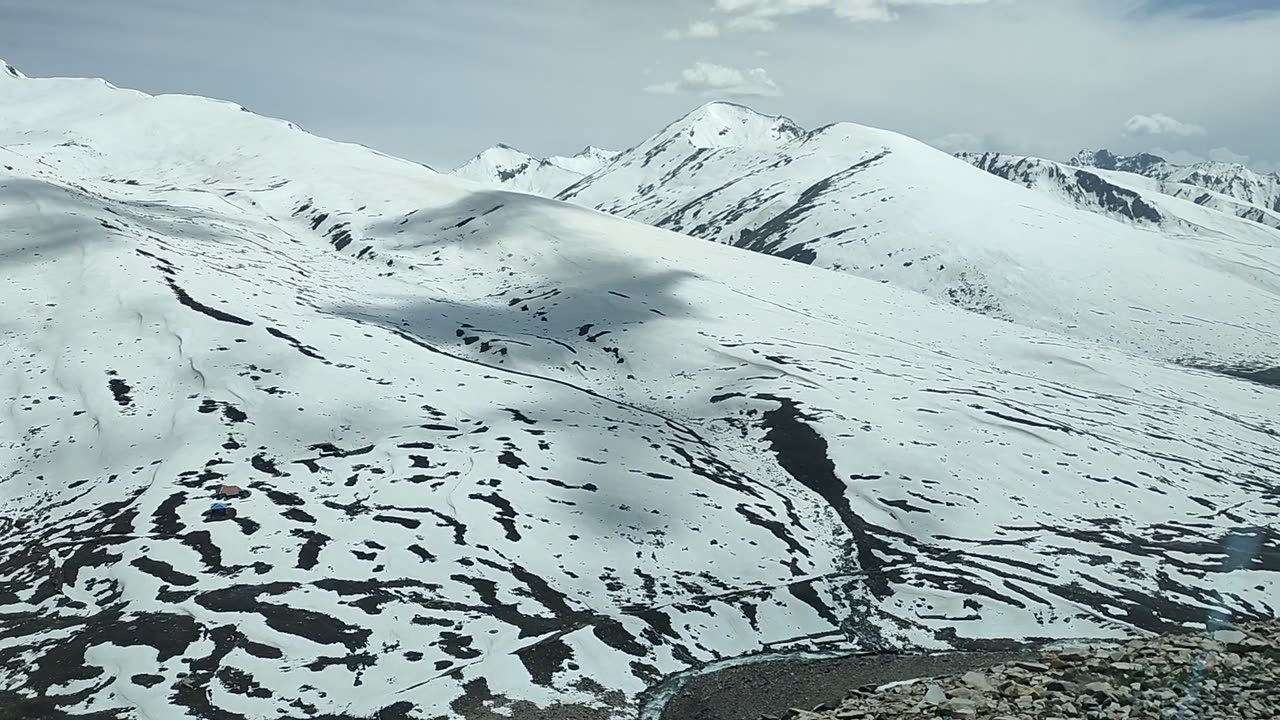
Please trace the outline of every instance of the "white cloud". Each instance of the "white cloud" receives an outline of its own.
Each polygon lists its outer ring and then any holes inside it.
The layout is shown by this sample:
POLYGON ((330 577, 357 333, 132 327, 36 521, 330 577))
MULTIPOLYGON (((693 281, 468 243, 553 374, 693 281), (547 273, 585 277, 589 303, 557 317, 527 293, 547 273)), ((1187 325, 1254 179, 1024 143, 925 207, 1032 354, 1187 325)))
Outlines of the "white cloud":
POLYGON ((982 5, 992 0, 715 0, 714 9, 731 17, 726 26, 729 30, 746 31, 768 31, 777 28, 777 19, 819 11, 825 11, 850 22, 886 22, 898 19, 896 8, 916 6, 937 6, 982 5))
POLYGON ((1149 115, 1134 115, 1124 124, 1124 132, 1129 135, 1174 135, 1187 137, 1194 136, 1202 136, 1206 134, 1205 128, 1196 124, 1184 122, 1165 114, 1157 113, 1149 115))
POLYGON ((770 77, 764 68, 739 69, 706 62, 699 62, 682 71, 679 80, 649 86, 646 90, 651 93, 668 94, 684 93, 728 97, 759 96, 776 96, 781 94, 780 88, 770 77))
POLYGON ((734 31, 743 32, 767 32, 776 29, 777 25, 771 18, 751 15, 742 15, 732 18, 727 24, 727 28, 734 31))
POLYGON ((709 21, 693 21, 684 29, 674 29, 668 30, 662 35, 665 39, 670 40, 693 39, 705 39, 718 37, 720 34, 720 28, 715 22, 709 21))

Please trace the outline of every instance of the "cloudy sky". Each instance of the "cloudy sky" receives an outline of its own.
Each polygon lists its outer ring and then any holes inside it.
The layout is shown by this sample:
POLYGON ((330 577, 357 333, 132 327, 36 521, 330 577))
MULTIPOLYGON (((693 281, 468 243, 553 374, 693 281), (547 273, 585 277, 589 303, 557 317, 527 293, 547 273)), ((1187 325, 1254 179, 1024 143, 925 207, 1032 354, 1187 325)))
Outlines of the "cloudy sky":
POLYGON ((709 98, 732 99, 811 127, 842 119, 896 130, 948 149, 999 150, 1064 159, 1083 147, 1160 151, 1175 159, 1213 158, 1245 162, 1262 171, 1280 170, 1280 0, 216 0, 0 0, 0 56, 30 76, 89 75, 154 93, 181 92, 233 100, 263 114, 287 118, 318 134, 355 141, 446 170, 500 140, 540 155, 573 153, 587 143, 619 149, 632 145, 709 98))

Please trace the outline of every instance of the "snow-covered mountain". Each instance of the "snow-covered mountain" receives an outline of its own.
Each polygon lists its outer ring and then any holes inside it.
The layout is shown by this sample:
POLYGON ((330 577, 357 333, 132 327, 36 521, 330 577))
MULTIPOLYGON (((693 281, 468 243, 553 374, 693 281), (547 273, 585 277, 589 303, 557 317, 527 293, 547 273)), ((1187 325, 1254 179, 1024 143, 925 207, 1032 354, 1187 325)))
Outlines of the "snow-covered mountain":
POLYGON ((473 181, 500 186, 506 189, 551 196, 602 168, 620 153, 589 146, 572 157, 554 156, 547 158, 537 158, 504 144, 500 144, 484 151, 453 172, 455 176, 473 181))
MULTIPOLYGON (((634 718, 639 696, 667 675, 724 658, 784 649, 944 649, 1004 638, 1110 636, 1276 614, 1280 465, 1274 389, 992 320, 883 284, 686 237, 548 199, 483 187, 200 97, 144 95, 91 80, 22 78, 0 73, 0 239, 4 416, 0 423, 0 707, 14 717, 395 719, 527 717, 634 718), (247 490, 212 514, 213 495, 228 484, 247 490)), ((1101 245, 1094 264, 1109 265, 1120 251, 1101 245)), ((866 218, 878 233, 900 232, 885 219, 866 218)), ((1011 192, 1034 194, 970 168, 1011 192)))
POLYGON ((1111 217, 1144 225, 1159 226, 1168 219, 1154 201, 1133 188, 1108 181, 1091 169, 1075 168, 1039 158, 1019 156, 993 152, 977 153, 959 152, 956 157, 997 176, 1049 194, 1057 194, 1067 203, 1111 217))
MULTIPOLYGON (((740 106, 713 102, 686 116, 560 194, 559 198, 690 235, 885 282, 1020 324, 1177 360, 1209 358, 1227 364, 1280 361, 1280 234, 1226 217, 1212 218, 1213 239, 1122 222, 1010 184, 945 153, 898 134, 843 122, 806 132, 787 119, 764 116, 740 106)), ((1105 182, 1076 189, 1094 195, 1114 214, 1151 222, 1159 213, 1136 193, 1105 182)))
POLYGON ((1267 246, 1280 245, 1280 235, 1273 231, 1280 229, 1280 213, 1199 186, 1155 179, 1127 171, 1072 166, 1044 159, 989 152, 985 153, 959 153, 955 156, 992 174, 1050 195, 1071 205, 1103 214, 1116 219, 1158 228, 1167 233, 1199 235, 1212 239, 1221 238, 1267 246), (1266 226, 1267 232, 1248 226, 1246 222, 1266 226))
POLYGON ((1271 212, 1280 212, 1280 173, 1260 174, 1240 164, 1210 161, 1180 166, 1150 153, 1143 153, 1133 156, 1118 156, 1105 149, 1100 151, 1084 150, 1068 161, 1073 165, 1134 174, 1163 181, 1162 192, 1190 199, 1201 194, 1190 189, 1207 190, 1271 212))
MULTIPOLYGON (((1280 181, 1272 188, 1270 176, 1259 175, 1241 166, 1207 162, 1194 167, 1173 165, 1154 155, 1144 154, 1122 158, 1105 151, 1082 151, 1068 165, 1045 159, 998 153, 957 153, 957 157, 993 174, 1058 197, 1080 207, 1141 224, 1164 225, 1167 230, 1221 236, 1257 235, 1254 231, 1220 217, 1219 213, 1280 230, 1280 213, 1270 206, 1280 202, 1280 181), (1216 212, 1209 213, 1188 207, 1187 203, 1216 212)), ((1261 244, 1275 244, 1275 234, 1263 234, 1261 244)))

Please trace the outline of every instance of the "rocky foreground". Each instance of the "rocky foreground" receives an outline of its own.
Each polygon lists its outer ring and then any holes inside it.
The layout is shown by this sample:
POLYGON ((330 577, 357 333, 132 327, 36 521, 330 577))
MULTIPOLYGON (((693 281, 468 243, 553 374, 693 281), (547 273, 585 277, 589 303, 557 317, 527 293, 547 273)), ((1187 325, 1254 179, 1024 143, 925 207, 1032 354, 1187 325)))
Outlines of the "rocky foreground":
POLYGON ((841 704, 811 711, 791 710, 789 720, 908 720, 916 718, 958 718, 978 720, 1162 720, 1170 718, 1203 720, 1280 719, 1280 621, 1234 626, 1202 634, 1163 636, 1113 645, 1047 652, 1036 661, 1014 661, 955 676, 935 678, 873 689, 854 690, 841 704))

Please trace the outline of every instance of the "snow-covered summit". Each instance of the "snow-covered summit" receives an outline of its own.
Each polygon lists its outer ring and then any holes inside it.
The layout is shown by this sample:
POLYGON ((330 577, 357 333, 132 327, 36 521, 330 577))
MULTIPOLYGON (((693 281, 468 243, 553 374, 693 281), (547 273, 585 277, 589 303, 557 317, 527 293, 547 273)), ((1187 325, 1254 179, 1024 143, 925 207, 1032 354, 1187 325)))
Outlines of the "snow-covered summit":
POLYGON ((571 157, 557 156, 538 158, 502 142, 483 151, 453 172, 454 176, 473 181, 545 196, 551 196, 607 165, 618 153, 589 146, 571 157))
POLYGON ((484 150, 453 172, 456 176, 479 181, 491 177, 501 182, 509 181, 529 168, 543 162, 533 156, 504 143, 499 143, 484 150))
POLYGON ((500 143, 480 153, 452 173, 456 177, 549 197, 555 197, 588 177, 600 172, 624 154, 659 153, 672 146, 704 150, 727 148, 773 148, 802 136, 804 131, 788 118, 761 114, 745 106, 729 102, 718 101, 707 103, 674 122, 640 146, 624 153, 588 146, 572 157, 554 156, 541 158, 500 143))
POLYGON ((1096 150, 1086 150, 1079 152, 1068 161, 1070 165, 1082 167, 1094 167, 1104 170, 1113 170, 1143 174, 1156 171, 1167 166, 1168 162, 1162 157, 1149 153, 1141 153, 1131 156, 1119 156, 1106 149, 1096 150))
POLYGON ((657 135, 656 139, 676 137, 682 138, 695 148, 708 149, 754 147, 773 147, 803 135, 804 131, 789 118, 763 114, 743 105, 716 100, 703 105, 673 123, 657 135))
POLYGON ((25 79, 25 76, 12 65, 0 58, 0 77, 6 77, 20 79, 25 79))
POLYGON ((573 156, 553 156, 546 158, 547 162, 564 169, 586 176, 598 171, 609 163, 621 153, 617 151, 611 151, 592 146, 588 146, 573 156))

